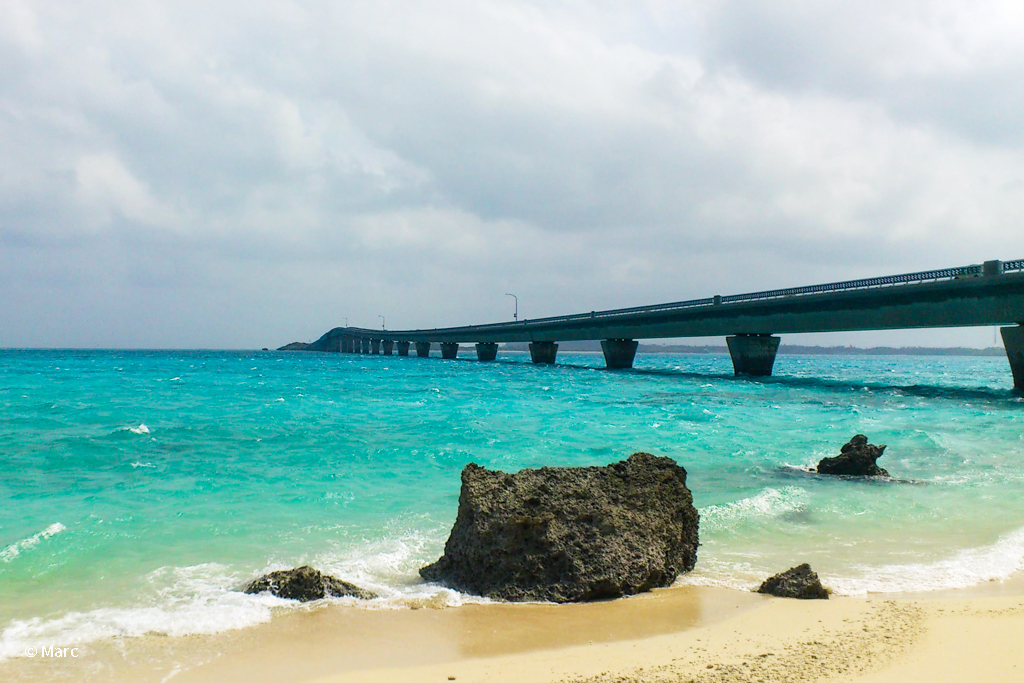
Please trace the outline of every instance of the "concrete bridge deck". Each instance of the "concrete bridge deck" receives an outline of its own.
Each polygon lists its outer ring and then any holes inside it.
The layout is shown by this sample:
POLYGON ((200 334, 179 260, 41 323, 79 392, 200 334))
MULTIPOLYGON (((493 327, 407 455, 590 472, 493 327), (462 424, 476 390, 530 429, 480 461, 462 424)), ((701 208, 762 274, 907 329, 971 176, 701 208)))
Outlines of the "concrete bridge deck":
POLYGON ((380 330, 350 327, 334 328, 310 346, 311 350, 391 354, 397 345, 399 355, 407 355, 413 343, 419 356, 428 355, 432 344, 440 344, 443 358, 456 358, 459 343, 475 343, 479 360, 494 360, 500 342, 529 342, 533 362, 554 363, 559 341, 601 340, 608 368, 631 368, 639 339, 726 336, 736 374, 770 376, 781 333, 796 333, 1009 325, 1001 330, 1017 388, 1024 389, 1024 281, 1024 259, 914 273, 662 304, 519 321, 432 329, 380 330))

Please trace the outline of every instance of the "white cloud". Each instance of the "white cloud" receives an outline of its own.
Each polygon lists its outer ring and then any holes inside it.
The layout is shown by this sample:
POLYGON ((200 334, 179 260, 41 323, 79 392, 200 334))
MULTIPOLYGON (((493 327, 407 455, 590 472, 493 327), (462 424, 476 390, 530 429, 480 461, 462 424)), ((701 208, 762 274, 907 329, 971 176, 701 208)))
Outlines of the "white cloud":
MULTIPOLYGON (((575 2, 531 3, 510 1, 414 3, 239 2, 29 3, 5 1, 0 45, 0 264, 15 264, 0 279, 36 279, 60 290, 86 313, 102 298, 159 287, 169 307, 195 299, 197 286, 241 312, 269 276, 282 296, 238 329, 273 331, 302 315, 320 325, 327 310, 372 321, 384 310, 418 325, 470 322, 504 309, 503 292, 515 287, 531 315, 646 303, 1024 255, 1024 205, 1024 138, 1015 116, 1023 105, 1022 11, 1013 3, 922 2, 900 3, 649 2, 639 5, 575 2), (74 284, 47 279, 57 250, 74 284), (335 298, 311 297, 318 277, 335 298), (148 259, 175 259, 165 267, 148 259)), ((0 308, 0 344, 46 343, 26 316, 0 308)), ((225 334, 222 314, 194 312, 191 324, 206 346, 245 344, 225 334)), ((126 318, 124 345, 140 333, 126 318)), ((118 313, 102 309, 116 330, 118 313)), ((59 299, 39 297, 37 309, 59 299)))
POLYGON ((166 227, 175 223, 177 218, 172 210, 154 198, 145 184, 137 179, 114 155, 107 153, 82 156, 75 165, 75 176, 79 198, 83 203, 107 212, 113 212, 134 223, 151 227, 166 227))

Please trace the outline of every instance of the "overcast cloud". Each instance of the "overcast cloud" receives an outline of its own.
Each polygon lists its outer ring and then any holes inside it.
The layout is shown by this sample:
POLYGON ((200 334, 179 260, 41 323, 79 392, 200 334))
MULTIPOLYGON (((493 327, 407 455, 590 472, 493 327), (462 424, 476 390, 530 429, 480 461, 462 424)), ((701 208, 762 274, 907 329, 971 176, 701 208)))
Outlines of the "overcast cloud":
MULTIPOLYGON (((521 316, 532 317, 1024 257, 1024 6, 1018 2, 747 1, 614 3, 556 2, 63 2, 0 0, 0 346, 257 347, 311 339, 340 324, 410 328, 510 319, 510 291, 519 295, 521 316)), ((791 341, 991 345, 989 330, 794 337, 791 341)))

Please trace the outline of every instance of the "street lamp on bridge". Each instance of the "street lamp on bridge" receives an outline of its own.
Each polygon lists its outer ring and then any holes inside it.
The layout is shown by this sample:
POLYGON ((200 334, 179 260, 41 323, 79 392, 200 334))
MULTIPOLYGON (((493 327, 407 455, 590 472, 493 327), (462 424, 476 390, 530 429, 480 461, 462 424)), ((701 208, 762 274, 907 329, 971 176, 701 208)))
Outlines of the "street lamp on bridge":
POLYGON ((378 315, 379 319, 380 317, 382 321, 382 331, 386 330, 386 321, 384 316, 382 315, 378 315))
POLYGON ((518 299, 516 295, 510 293, 506 293, 506 296, 511 296, 515 301, 514 320, 518 321, 518 299))

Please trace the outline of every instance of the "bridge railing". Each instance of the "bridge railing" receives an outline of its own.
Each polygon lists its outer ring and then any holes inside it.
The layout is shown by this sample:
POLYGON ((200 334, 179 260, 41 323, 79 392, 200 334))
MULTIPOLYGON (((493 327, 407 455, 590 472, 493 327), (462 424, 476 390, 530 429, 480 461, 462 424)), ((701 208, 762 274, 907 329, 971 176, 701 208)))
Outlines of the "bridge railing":
POLYGON ((874 288, 894 285, 980 276, 984 266, 978 265, 926 271, 915 273, 869 278, 839 282, 734 295, 722 297, 723 303, 756 300, 857 289, 874 288))

